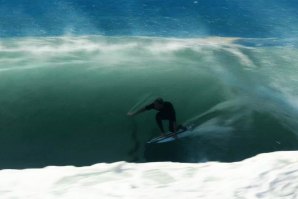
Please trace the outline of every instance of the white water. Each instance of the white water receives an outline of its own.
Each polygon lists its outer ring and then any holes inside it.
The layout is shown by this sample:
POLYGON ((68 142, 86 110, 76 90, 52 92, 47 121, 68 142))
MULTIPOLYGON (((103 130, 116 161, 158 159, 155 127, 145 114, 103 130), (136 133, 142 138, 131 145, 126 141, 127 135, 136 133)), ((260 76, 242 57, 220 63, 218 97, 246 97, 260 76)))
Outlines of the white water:
POLYGON ((40 169, 10 170, 4 170, 0 171, 0 198, 19 199, 40 199, 65 198, 69 199, 82 198, 125 198, 129 199, 134 198, 201 198, 219 199, 245 198, 252 199, 257 198, 272 199, 277 198, 294 199, 298 198, 298 152, 276 152, 274 153, 262 154, 247 160, 241 162, 229 163, 223 163, 213 162, 193 164, 164 162, 136 164, 123 162, 119 162, 111 164, 97 164, 92 166, 82 167, 65 166, 63 167, 48 167, 40 169))

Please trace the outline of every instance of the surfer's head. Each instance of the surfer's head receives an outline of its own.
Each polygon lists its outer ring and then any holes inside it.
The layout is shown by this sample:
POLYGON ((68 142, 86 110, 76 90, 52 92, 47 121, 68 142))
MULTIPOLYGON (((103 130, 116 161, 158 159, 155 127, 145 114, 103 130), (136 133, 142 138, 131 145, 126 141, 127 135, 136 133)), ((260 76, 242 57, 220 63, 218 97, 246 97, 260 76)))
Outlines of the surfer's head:
POLYGON ((163 107, 164 102, 162 98, 158 98, 154 101, 154 105, 155 109, 159 110, 160 109, 163 107))

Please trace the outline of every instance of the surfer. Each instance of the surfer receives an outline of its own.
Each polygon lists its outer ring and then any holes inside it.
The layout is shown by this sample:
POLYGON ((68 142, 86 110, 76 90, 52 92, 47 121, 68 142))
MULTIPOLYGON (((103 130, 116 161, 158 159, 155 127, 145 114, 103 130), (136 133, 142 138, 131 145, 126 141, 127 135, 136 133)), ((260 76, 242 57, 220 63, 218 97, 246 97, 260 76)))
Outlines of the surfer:
POLYGON ((128 112, 128 116, 133 116, 143 112, 146 111, 154 109, 158 111, 158 112, 156 115, 156 121, 161 131, 162 136, 165 136, 165 132, 163 127, 162 120, 168 120, 169 122, 169 131, 173 133, 174 133, 174 137, 176 137, 177 124, 176 123, 176 117, 175 110, 172 104, 172 103, 165 101, 161 98, 157 98, 154 102, 146 106, 135 112, 128 112))

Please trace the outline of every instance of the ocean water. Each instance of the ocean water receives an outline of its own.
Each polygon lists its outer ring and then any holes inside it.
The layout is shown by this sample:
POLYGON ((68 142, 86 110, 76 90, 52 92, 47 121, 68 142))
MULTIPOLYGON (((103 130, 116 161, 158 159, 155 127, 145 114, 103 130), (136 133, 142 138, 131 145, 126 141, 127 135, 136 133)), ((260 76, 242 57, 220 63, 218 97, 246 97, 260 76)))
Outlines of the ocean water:
POLYGON ((132 1, 71 1, 61 0, 46 2, 9 1, 1 0, 0 5, 0 156, 1 195, 5 198, 56 198, 70 198, 78 192, 70 190, 76 187, 83 192, 76 196, 94 198, 98 192, 96 182, 104 182, 103 187, 116 186, 123 191, 113 195, 112 190, 103 193, 102 197, 151 197, 147 191, 160 189, 159 196, 169 196, 174 189, 181 194, 191 192, 189 198, 199 197, 209 198, 224 194, 225 198, 297 198, 297 175, 295 153, 298 148, 298 100, 297 15, 297 3, 291 0, 253 1, 180 1, 176 0, 162 1, 152 0, 132 1), (193 126, 193 131, 177 141, 163 144, 145 144, 148 140, 160 134, 155 121, 155 112, 151 111, 132 117, 127 116, 127 112, 135 111, 152 102, 157 96, 173 103, 176 110, 178 123, 193 126), (54 190, 43 187, 40 192, 31 189, 41 183, 37 180, 27 187, 25 180, 33 177, 50 182, 44 186, 54 186, 54 190), (231 192, 211 192, 213 186, 220 186, 230 181, 231 192), (135 193, 125 191, 136 188, 138 182, 147 186, 146 190, 137 188, 135 193), (186 189, 186 183, 202 183, 203 188, 193 187, 186 189), (227 180, 218 173, 232 170, 231 177, 227 180), (172 176, 166 168, 183 172, 178 176, 172 176), (65 177, 62 171, 70 174, 69 179, 60 181, 65 177), (128 181, 128 177, 139 178, 134 182, 128 181), (88 186, 94 187, 89 193, 84 187, 88 186), (123 166, 135 174, 121 170, 123 166), (249 167, 260 168, 257 173, 249 167), (131 185, 122 186, 126 182, 131 185))

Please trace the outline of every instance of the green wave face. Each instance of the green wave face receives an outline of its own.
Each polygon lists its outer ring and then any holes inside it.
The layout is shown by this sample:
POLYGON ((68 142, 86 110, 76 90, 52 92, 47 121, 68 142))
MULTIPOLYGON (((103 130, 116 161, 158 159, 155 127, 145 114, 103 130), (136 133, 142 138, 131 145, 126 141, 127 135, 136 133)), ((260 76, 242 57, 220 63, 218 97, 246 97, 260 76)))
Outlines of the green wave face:
POLYGON ((76 37, 66 36, 64 37, 51 37, 4 39, 0 41, 0 151, 0 168, 13 168, 38 167, 49 165, 86 165, 99 162, 130 161, 157 161, 170 160, 188 162, 196 162, 208 160, 235 161, 260 153, 279 150, 297 150, 297 75, 298 70, 297 49, 292 46, 268 46, 254 47, 241 45, 238 38, 210 38, 188 39, 135 37, 110 37, 90 36, 76 37), (194 129, 191 135, 174 143, 156 146, 145 146, 146 141, 160 134, 155 121, 155 111, 149 111, 132 118, 127 116, 127 111, 135 111, 152 102, 158 96, 174 104, 179 124, 193 125, 194 129))

